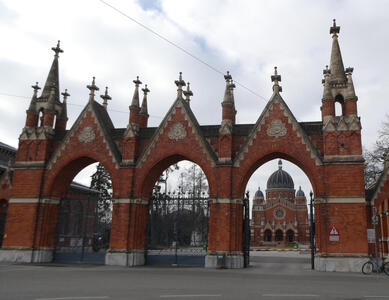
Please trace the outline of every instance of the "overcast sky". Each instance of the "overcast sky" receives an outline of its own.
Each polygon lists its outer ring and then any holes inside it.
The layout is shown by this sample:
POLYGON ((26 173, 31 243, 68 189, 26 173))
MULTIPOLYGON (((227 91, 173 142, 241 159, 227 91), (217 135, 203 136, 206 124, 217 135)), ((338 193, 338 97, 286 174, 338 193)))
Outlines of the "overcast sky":
MULTIPOLYGON (((321 119, 320 110, 322 91, 322 70, 330 60, 331 38, 329 31, 333 17, 341 27, 339 40, 345 67, 354 67, 353 79, 358 97, 358 112, 361 117, 363 145, 368 148, 375 141, 379 127, 389 109, 389 101, 386 95, 388 85, 389 7, 389 1, 296 1, 229 1, 169 0, 163 1, 105 0, 110 4, 222 72, 229 70, 236 81, 248 87, 264 98, 259 97, 237 85, 235 96, 238 123, 255 123, 272 93, 270 77, 276 65, 282 77, 283 97, 298 121, 317 121, 321 119)), ((63 52, 60 56, 60 90, 67 88, 71 95, 68 110, 70 127, 89 99, 86 86, 94 75, 101 92, 106 85, 113 99, 109 104, 109 113, 116 127, 126 127, 128 120, 128 109, 134 89, 132 81, 137 75, 151 90, 149 97, 149 126, 158 126, 176 96, 174 81, 182 70, 184 81, 190 81, 194 95, 190 104, 200 124, 219 124, 221 120, 221 105, 225 84, 223 76, 170 45, 98 0, 36 1, 0 0, 0 34, 1 38, 0 63, 0 140, 17 148, 18 138, 25 121, 25 114, 32 92, 31 85, 37 81, 43 86, 54 55, 51 49, 59 38, 63 52)), ((248 184, 253 193, 258 185, 264 188, 267 178, 278 166, 274 161, 259 168, 248 184)), ((311 187, 305 175, 285 163, 284 169, 293 176, 296 186, 302 185, 307 195, 311 187)))

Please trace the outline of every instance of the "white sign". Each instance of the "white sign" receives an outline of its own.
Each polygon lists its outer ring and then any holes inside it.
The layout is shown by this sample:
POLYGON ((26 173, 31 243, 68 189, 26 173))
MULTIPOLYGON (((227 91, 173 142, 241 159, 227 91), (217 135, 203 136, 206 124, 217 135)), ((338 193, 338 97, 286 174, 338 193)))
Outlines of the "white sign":
POLYGON ((331 241, 335 241, 335 242, 339 241, 340 236, 338 231, 335 226, 336 225, 333 225, 329 233, 329 240, 331 241))
POLYGON ((376 239, 376 237, 375 230, 373 229, 367 229, 367 235, 368 243, 375 243, 376 239))

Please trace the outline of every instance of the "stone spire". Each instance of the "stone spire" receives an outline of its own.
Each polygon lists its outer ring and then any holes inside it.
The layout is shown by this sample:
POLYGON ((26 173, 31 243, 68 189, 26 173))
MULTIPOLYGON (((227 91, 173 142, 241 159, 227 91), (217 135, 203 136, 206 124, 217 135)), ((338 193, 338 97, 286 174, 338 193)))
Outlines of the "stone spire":
POLYGON ((333 98, 331 91, 329 76, 330 78, 330 70, 328 67, 328 65, 326 65, 326 69, 323 70, 324 80, 323 78, 322 82, 324 86, 323 92, 323 96, 322 100, 332 100, 333 98))
POLYGON ((47 110, 50 111, 54 112, 55 111, 56 93, 56 87, 52 85, 49 97, 47 101, 47 110))
POLYGON ((222 105, 225 104, 231 104, 233 107, 234 105, 234 98, 233 89, 236 87, 234 83, 233 82, 232 77, 229 72, 228 70, 225 76, 224 74, 224 77, 226 82, 226 86, 224 95, 222 103, 222 105))
POLYGON ((87 87, 90 91, 89 98, 89 102, 90 102, 94 101, 95 91, 98 91, 99 89, 95 84, 95 77, 93 77, 92 83, 91 85, 87 85, 87 87))
POLYGON ((108 95, 108 87, 106 87, 105 92, 105 94, 104 95, 100 95, 100 96, 103 100, 103 106, 107 111, 108 101, 108 100, 112 100, 111 96, 108 95))
POLYGON ((186 91, 183 92, 183 93, 185 96, 185 100, 189 105, 190 101, 190 97, 193 96, 193 92, 190 89, 190 84, 191 83, 187 82, 187 87, 186 91))
POLYGON ((183 92, 182 87, 187 85, 186 84, 185 82, 182 78, 182 72, 179 72, 179 79, 175 81, 175 83, 178 89, 177 90, 177 98, 181 98, 182 99, 183 92))
POLYGON ((338 35, 340 31, 340 27, 336 25, 336 21, 334 18, 333 22, 333 26, 330 29, 330 34, 332 34, 332 38, 333 38, 331 54, 330 63, 330 83, 333 84, 339 83, 342 84, 346 83, 346 79, 343 62, 339 45, 338 40, 338 35))
POLYGON ((139 76, 137 76, 135 81, 134 79, 133 82, 135 85, 135 89, 131 104, 130 108, 135 108, 139 109, 139 85, 143 83, 139 80, 139 76))
POLYGON ((274 70, 274 75, 271 76, 271 80, 273 83, 273 92, 276 93, 282 92, 282 88, 279 84, 279 83, 281 80, 281 75, 278 75, 277 68, 275 65, 274 70))
POLYGON ((345 71, 347 78, 347 87, 345 93, 345 100, 355 99, 355 100, 359 98, 356 96, 352 78, 353 69, 352 67, 348 67, 345 71))
POLYGON ((44 99, 48 99, 50 95, 52 87, 55 89, 54 98, 55 101, 59 102, 59 70, 58 63, 59 53, 63 53, 63 51, 60 47, 60 41, 58 41, 57 46, 51 48, 55 53, 53 61, 47 78, 40 98, 44 100, 44 99))
POLYGON ((143 93, 144 93, 141 107, 140 114, 143 115, 148 116, 147 98, 147 95, 150 91, 147 86, 147 84, 145 84, 145 88, 142 89, 143 93))
POLYGON ((36 113, 36 103, 38 91, 38 90, 42 89, 38 86, 38 82, 36 82, 36 84, 32 86, 30 87, 32 87, 34 91, 33 94, 28 110, 28 112, 35 113, 36 113))
POLYGON ((62 109, 60 114, 58 118, 59 119, 66 120, 68 119, 67 114, 67 97, 71 96, 70 95, 67 91, 67 89, 64 89, 66 90, 62 93, 61 94, 63 97, 62 109))

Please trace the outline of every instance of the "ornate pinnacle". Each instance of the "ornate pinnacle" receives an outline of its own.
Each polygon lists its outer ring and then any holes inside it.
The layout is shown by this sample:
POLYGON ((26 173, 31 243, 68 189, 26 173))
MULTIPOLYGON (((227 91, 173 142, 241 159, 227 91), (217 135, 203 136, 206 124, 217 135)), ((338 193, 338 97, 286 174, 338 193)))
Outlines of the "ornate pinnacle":
POLYGON ((135 81, 134 79, 133 82, 133 84, 134 82, 137 88, 140 84, 141 84, 143 83, 139 80, 139 76, 137 76, 135 81))
POLYGON ((228 85, 229 90, 232 92, 235 87, 236 89, 236 86, 233 81, 232 78, 230 82, 228 85))
POLYGON ((32 87, 34 91, 33 94, 33 96, 36 97, 37 95, 38 90, 42 89, 38 86, 38 82, 36 82, 36 84, 30 87, 32 87))
POLYGON ((274 75, 271 76, 271 80, 274 84, 273 85, 273 91, 277 92, 281 92, 282 91, 282 87, 278 85, 281 80, 281 75, 278 75, 277 68, 275 65, 274 70, 274 75))
POLYGON ((66 102, 68 96, 69 98, 70 94, 66 91, 68 90, 66 88, 65 91, 62 93, 60 94, 63 95, 64 99, 63 101, 66 102))
POLYGON ((190 84, 191 83, 187 82, 187 87, 186 91, 183 92, 184 96, 185 94, 185 99, 189 105, 190 99, 190 97, 193 96, 193 92, 190 89, 190 84))
POLYGON ((112 100, 111 96, 108 95, 108 87, 106 87, 105 92, 105 94, 104 95, 100 95, 100 96, 103 100, 103 105, 106 110, 108 105, 108 100, 112 100))
POLYGON ((182 87, 186 85, 184 80, 182 78, 182 72, 179 72, 179 80, 176 80, 175 83, 177 86, 178 87, 177 92, 177 97, 182 98, 182 87))
POLYGON ((323 70, 323 75, 325 76, 329 76, 331 72, 329 68, 328 69, 328 65, 326 65, 326 69, 323 70))
POLYGON ((145 96, 147 96, 147 95, 150 91, 147 86, 147 84, 145 84, 145 88, 142 89, 142 91, 143 91, 145 96))
POLYGON ((225 76, 224 74, 224 79, 225 77, 226 82, 230 82, 228 81, 232 80, 232 76, 230 74, 228 70, 225 76))
POLYGON ((93 77, 92 83, 91 85, 87 85, 87 87, 90 91, 90 94, 89 101, 94 101, 95 91, 98 91, 99 89, 95 84, 95 77, 93 77))
POLYGON ((333 34, 333 38, 334 36, 335 38, 340 31, 340 26, 336 26, 336 19, 333 19, 333 25, 330 29, 330 34, 333 34))
POLYGON ((55 57, 58 57, 59 55, 59 53, 63 53, 64 52, 60 47, 60 41, 59 39, 56 47, 52 47, 51 49, 55 52, 55 57))
POLYGON ((345 69, 345 73, 348 75, 351 75, 353 72, 353 67, 349 67, 345 69))

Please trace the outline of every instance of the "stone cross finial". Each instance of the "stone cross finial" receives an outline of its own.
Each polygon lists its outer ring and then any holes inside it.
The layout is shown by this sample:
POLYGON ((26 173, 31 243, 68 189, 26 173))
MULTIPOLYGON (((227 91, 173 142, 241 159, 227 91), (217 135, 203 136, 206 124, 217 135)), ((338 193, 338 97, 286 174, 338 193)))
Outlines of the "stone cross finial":
POLYGON ((190 99, 190 97, 193 96, 193 92, 190 89, 190 84, 191 83, 187 82, 187 87, 186 91, 183 92, 185 96, 185 99, 189 105, 190 99))
POLYGON ((56 47, 52 47, 51 49, 55 52, 55 57, 58 57, 59 55, 59 53, 63 53, 64 52, 60 47, 60 41, 59 39, 56 47))
POLYGON ((103 100, 103 105, 106 110, 108 105, 108 100, 112 100, 111 96, 109 96, 108 91, 108 87, 106 87, 105 92, 105 94, 104 95, 100 95, 100 96, 103 100))
POLYGON ((36 97, 37 95, 38 90, 42 89, 38 86, 38 82, 36 82, 36 84, 30 87, 32 87, 34 91, 33 94, 33 96, 36 97))
POLYGON ((134 79, 133 82, 133 84, 134 82, 137 88, 140 84, 141 84, 143 83, 139 80, 139 76, 137 76, 135 81, 134 79))
POLYGON ((336 19, 333 19, 333 25, 330 29, 330 34, 333 34, 333 38, 334 36, 335 38, 340 31, 340 26, 336 26, 336 19))
POLYGON ((60 94, 63 95, 64 99, 65 102, 67 98, 68 97, 71 95, 67 92, 67 89, 64 89, 66 90, 62 93, 60 94))
POLYGON ((232 80, 232 76, 230 74, 228 70, 225 76, 224 74, 224 77, 227 83, 229 83, 230 80, 232 80))
POLYGON ((95 91, 98 91, 99 89, 95 84, 95 77, 93 77, 92 83, 91 85, 87 85, 87 87, 90 91, 90 94, 89 101, 94 101, 95 91))
POLYGON ((183 94, 182 87, 185 86, 186 86, 186 84, 184 80, 182 78, 182 72, 179 72, 179 79, 175 81, 176 86, 178 87, 177 92, 177 96, 178 98, 182 98, 182 92, 183 94))
POLYGON ((142 89, 143 92, 146 97, 147 95, 150 91, 147 86, 147 84, 145 84, 145 88, 142 89))
POLYGON ((278 85, 281 80, 281 75, 279 75, 277 71, 277 67, 275 65, 274 70, 274 75, 271 76, 271 80, 274 84, 273 85, 273 91, 280 92, 282 91, 282 87, 278 85))

